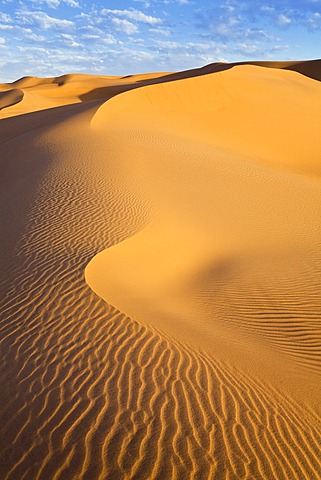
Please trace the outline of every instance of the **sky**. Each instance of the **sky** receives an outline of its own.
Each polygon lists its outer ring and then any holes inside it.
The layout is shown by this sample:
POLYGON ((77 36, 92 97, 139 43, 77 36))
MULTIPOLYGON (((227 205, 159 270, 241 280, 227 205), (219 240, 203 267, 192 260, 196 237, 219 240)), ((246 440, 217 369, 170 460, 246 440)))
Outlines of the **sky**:
POLYGON ((212 62, 230 62, 252 60, 293 60, 321 58, 321 0, 265 0, 258 2, 251 0, 200 1, 194 0, 95 0, 91 1, 69 0, 0 0, 0 82, 10 82, 26 75, 49 77, 70 73, 88 73, 104 75, 124 75, 138 73, 161 71, 169 72, 199 67, 212 62))

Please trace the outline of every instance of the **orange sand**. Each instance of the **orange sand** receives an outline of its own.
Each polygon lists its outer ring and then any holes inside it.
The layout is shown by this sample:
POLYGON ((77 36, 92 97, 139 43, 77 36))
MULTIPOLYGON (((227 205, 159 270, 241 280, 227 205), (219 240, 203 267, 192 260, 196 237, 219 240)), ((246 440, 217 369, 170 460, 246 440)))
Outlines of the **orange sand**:
POLYGON ((191 71, 118 77, 71 75, 47 79, 29 77, 0 86, 1 212, 3 231, 1 238, 1 321, 0 476, 4 479, 186 479, 320 479, 321 473, 320 447, 321 243, 320 161, 321 61, 304 62, 215 64, 191 71))

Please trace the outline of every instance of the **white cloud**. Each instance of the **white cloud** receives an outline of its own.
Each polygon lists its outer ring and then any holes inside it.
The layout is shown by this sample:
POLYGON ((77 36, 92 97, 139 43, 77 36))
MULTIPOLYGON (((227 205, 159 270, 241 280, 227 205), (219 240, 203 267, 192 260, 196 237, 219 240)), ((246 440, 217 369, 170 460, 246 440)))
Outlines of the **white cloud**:
POLYGON ((100 34, 88 33, 82 35, 81 38, 101 44, 108 45, 113 45, 117 43, 116 39, 113 35, 109 34, 102 33, 100 34))
POLYGON ((0 38, 0 44, 5 44, 6 40, 5 42, 5 38, 1 37, 0 38))
POLYGON ((65 3, 70 6, 73 7, 80 7, 79 3, 75 0, 64 0, 64 4, 65 3))
POLYGON ((0 30, 9 30, 15 28, 11 25, 5 24, 0 24, 0 30))
POLYGON ((190 1, 188 0, 164 0, 164 4, 167 5, 173 3, 175 3, 179 5, 186 5, 190 4, 190 1))
POLYGON ((80 47, 81 45, 77 42, 75 41, 73 36, 69 34, 64 34, 64 32, 61 36, 66 42, 67 46, 74 47, 80 47))
POLYGON ((143 23, 151 25, 159 24, 163 21, 159 18, 148 15, 138 10, 133 9, 127 10, 119 10, 103 9, 102 12, 103 15, 110 14, 117 17, 123 17, 129 19, 129 20, 143 23))
POLYGON ((285 52, 289 50, 290 50, 290 46, 285 44, 281 44, 283 45, 274 45, 274 46, 270 48, 269 53, 270 53, 285 52))
POLYGON ((79 29, 82 33, 83 31, 91 35, 93 35, 101 37, 104 35, 104 31, 100 28, 94 25, 89 25, 87 22, 87 24, 79 28, 79 29))
POLYGON ((163 41, 157 41, 156 40, 155 45, 163 49, 170 50, 175 50, 184 48, 186 47, 177 42, 163 41))
POLYGON ((69 20, 52 17, 43 12, 39 11, 20 11, 22 12, 17 12, 17 16, 23 24, 30 24, 37 25, 41 28, 45 30, 53 29, 62 30, 70 30, 74 26, 74 22, 69 20))
POLYGON ((320 28, 321 24, 321 14, 317 12, 313 14, 307 19, 307 23, 309 27, 313 29, 317 29, 320 28))
POLYGON ((31 32, 26 34, 25 37, 31 40, 38 42, 43 42, 47 39, 42 35, 39 35, 35 33, 31 32))
POLYGON ((21 27, 18 30, 24 34, 23 37, 30 40, 41 43, 46 41, 46 37, 44 35, 36 34, 31 28, 27 28, 21 27))
POLYGON ((12 22, 12 20, 10 16, 11 15, 5 14, 7 13, 0 12, 0 21, 4 23, 8 23, 12 22))
POLYGON ((235 44, 235 50, 238 54, 246 56, 260 53, 260 47, 252 43, 242 42, 235 44))
POLYGON ((59 7, 61 3, 63 3, 69 6, 74 7, 79 7, 79 3, 75 0, 32 0, 33 3, 40 5, 42 4, 46 4, 48 7, 55 8, 59 7))
POLYGON ((133 0, 134 2, 143 4, 144 8, 150 8, 151 6, 151 2, 148 0, 133 0))
POLYGON ((171 32, 169 30, 161 28, 150 28, 149 31, 150 33, 163 36, 165 37, 169 37, 171 36, 171 32))
POLYGON ((287 26, 291 24, 292 22, 292 21, 289 17, 284 14, 280 14, 278 17, 278 24, 281 26, 287 26))
POLYGON ((124 33, 128 35, 132 35, 133 34, 138 33, 139 30, 138 30, 137 26, 125 19, 113 18, 112 17, 112 21, 116 29, 117 30, 124 33))
POLYGON ((113 45, 117 43, 115 37, 113 35, 109 34, 104 34, 104 36, 99 38, 101 42, 102 43, 106 45, 113 45))
POLYGON ((50 7, 55 8, 57 8, 60 4, 60 0, 32 0, 33 3, 40 5, 45 4, 50 7))
POLYGON ((211 28, 214 33, 220 36, 225 37, 229 37, 234 31, 235 33, 235 29, 239 24, 239 19, 235 17, 230 17, 223 23, 215 23, 211 25, 211 28))
POLYGON ((275 12, 275 8, 271 6, 265 5, 264 5, 260 7, 261 12, 270 14, 275 12))

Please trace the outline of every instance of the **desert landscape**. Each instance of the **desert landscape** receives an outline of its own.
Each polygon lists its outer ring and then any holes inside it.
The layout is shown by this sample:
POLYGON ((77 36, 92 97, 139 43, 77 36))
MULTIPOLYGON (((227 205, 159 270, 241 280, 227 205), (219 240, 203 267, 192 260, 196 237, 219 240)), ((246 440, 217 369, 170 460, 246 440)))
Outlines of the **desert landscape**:
POLYGON ((301 62, 262 62, 216 63, 192 70, 121 76, 73 74, 49 78, 27 77, 0 86, 1 188, 1 284, 0 363, 1 399, 0 478, 4 480, 65 479, 227 479, 316 479, 321 479, 321 295, 321 59, 301 62))

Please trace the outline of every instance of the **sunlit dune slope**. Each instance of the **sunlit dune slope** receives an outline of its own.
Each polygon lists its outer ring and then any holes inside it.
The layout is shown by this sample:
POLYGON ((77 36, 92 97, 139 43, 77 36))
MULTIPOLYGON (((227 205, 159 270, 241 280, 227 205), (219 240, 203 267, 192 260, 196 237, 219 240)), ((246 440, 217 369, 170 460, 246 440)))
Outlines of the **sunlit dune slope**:
POLYGON ((184 72, 108 77, 75 74, 43 79, 28 77, 0 87, 1 220, 0 333, 0 477, 6 480, 89 479, 238 479, 318 480, 321 476, 320 444, 321 278, 321 206, 319 113, 321 104, 320 61, 238 64, 214 64, 184 72))
POLYGON ((150 199, 157 213, 155 224, 134 237, 97 256, 86 269, 87 282, 106 300, 136 318, 153 324, 158 328, 166 327, 199 348, 205 348, 223 359, 238 362, 240 351, 252 363, 255 356, 260 357, 260 369, 264 364, 273 378, 277 356, 271 364, 270 348, 289 355, 316 372, 320 366, 321 331, 318 320, 321 315, 321 305, 317 286, 321 279, 319 270, 315 267, 319 254, 321 228, 318 219, 321 213, 319 184, 287 174, 287 170, 319 174, 321 147, 318 118, 321 106, 321 90, 319 82, 290 71, 243 65, 221 72, 143 88, 116 97, 99 108, 92 121, 92 128, 111 131, 120 147, 129 188, 137 194, 142 191, 150 199), (302 295, 307 303, 302 305, 302 295))
POLYGON ((321 91, 319 82, 295 72, 248 65, 242 65, 220 72, 163 84, 156 85, 126 93, 124 97, 116 97, 99 109, 92 122, 94 127, 105 124, 110 118, 113 123, 118 119, 135 122, 139 120, 141 125, 147 127, 151 124, 156 130, 159 123, 165 132, 184 135, 192 139, 246 155, 253 159, 312 173, 320 174, 319 156, 321 149, 319 114, 321 106, 321 91))

